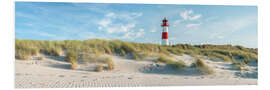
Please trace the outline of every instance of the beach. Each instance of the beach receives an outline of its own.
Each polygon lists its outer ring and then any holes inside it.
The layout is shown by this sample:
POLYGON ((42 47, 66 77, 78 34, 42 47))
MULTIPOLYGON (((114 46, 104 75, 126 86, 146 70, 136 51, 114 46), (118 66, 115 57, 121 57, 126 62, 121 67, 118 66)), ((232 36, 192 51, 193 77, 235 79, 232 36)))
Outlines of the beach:
MULTIPOLYGON (((42 60, 15 60, 15 88, 76 88, 99 87, 131 87, 154 86, 186 86, 209 85, 257 85, 257 74, 243 74, 238 70, 229 69, 231 68, 230 63, 220 62, 215 62, 210 60, 206 60, 206 63, 214 69, 217 73, 210 75, 201 75, 191 70, 187 70, 180 72, 178 72, 169 68, 162 68, 162 65, 158 65, 149 60, 141 61, 137 61, 130 59, 118 56, 114 56, 110 55, 115 63, 115 69, 111 71, 96 72, 89 70, 82 64, 79 65, 80 69, 74 70, 70 69, 70 63, 62 60, 49 57, 46 57, 42 60), (157 66, 161 68, 156 68, 157 66), (155 66, 155 68, 152 67, 155 66)), ((190 64, 192 57, 187 55, 183 55, 174 57, 174 58, 184 60, 185 63, 190 64)), ((257 72, 257 66, 253 66, 251 72, 257 72)))

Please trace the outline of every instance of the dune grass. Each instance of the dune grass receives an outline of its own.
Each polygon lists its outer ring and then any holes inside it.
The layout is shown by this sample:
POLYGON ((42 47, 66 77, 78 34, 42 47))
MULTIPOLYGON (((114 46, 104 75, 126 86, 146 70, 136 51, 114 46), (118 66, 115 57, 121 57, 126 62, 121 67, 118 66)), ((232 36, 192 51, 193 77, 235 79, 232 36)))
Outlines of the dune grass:
POLYGON ((72 50, 70 51, 68 51, 66 57, 71 64, 71 69, 76 69, 76 68, 78 65, 78 55, 76 51, 72 50))
POLYGON ((210 67, 206 65, 208 64, 204 64, 206 63, 202 61, 204 60, 199 59, 195 59, 197 60, 193 63, 192 64, 191 66, 196 68, 200 73, 200 74, 204 75, 213 74, 216 72, 210 67))
POLYGON ((106 65, 107 63, 108 70, 113 70, 115 67, 114 63, 110 57, 106 57, 105 59, 106 65))
POLYGON ((236 62, 232 63, 232 68, 238 70, 242 71, 243 70, 250 70, 247 68, 247 64, 245 62, 235 61, 236 62))
POLYGON ((186 66, 184 62, 182 61, 175 61, 170 59, 163 55, 160 55, 158 59, 157 58, 157 62, 164 63, 168 66, 176 70, 180 70, 179 71, 183 70, 186 66))
POLYGON ((178 44, 171 46, 166 46, 154 44, 146 43, 142 43, 126 42, 118 40, 103 40, 99 39, 79 40, 64 40, 60 41, 54 40, 56 41, 42 40, 22 40, 16 38, 15 43, 15 58, 20 59, 28 59, 38 54, 38 53, 42 53, 46 55, 55 56, 60 56, 63 51, 70 51, 75 50, 78 56, 82 53, 91 54, 103 54, 118 55, 122 56, 131 55, 134 59, 138 61, 142 60, 150 54, 150 53, 163 54, 170 57, 174 55, 179 55, 188 54, 194 56, 198 55, 207 56, 214 60, 219 61, 232 62, 232 59, 237 58, 243 59, 247 65, 251 60, 258 60, 258 49, 246 48, 242 46, 222 45, 209 45, 211 44, 201 45, 178 44))
POLYGON ((99 72, 103 72, 103 65, 102 64, 98 64, 97 66, 96 64, 96 70, 94 71, 99 72))
POLYGON ((147 53, 133 53, 131 54, 132 56, 135 60, 140 61, 144 60, 148 55, 147 53))

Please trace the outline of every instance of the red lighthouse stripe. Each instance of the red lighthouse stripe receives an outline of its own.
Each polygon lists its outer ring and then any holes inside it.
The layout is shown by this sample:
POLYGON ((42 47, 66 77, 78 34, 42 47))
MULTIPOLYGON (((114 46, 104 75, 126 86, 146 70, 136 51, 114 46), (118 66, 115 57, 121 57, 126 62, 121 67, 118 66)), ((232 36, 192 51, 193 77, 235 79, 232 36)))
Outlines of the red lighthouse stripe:
POLYGON ((164 27, 165 26, 169 26, 169 24, 167 23, 162 23, 161 27, 162 25, 164 27))
POLYGON ((168 32, 162 32, 162 39, 168 39, 168 32))

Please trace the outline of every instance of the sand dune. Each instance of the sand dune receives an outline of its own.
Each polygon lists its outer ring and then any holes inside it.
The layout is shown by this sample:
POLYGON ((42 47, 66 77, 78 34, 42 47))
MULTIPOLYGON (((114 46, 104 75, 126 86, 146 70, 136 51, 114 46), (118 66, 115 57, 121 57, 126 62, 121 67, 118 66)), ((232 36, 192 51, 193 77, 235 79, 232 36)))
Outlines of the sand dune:
MULTIPOLYGON (((155 63, 150 60, 140 61, 136 61, 125 57, 111 56, 115 64, 115 70, 111 71, 97 72, 91 71, 91 65, 80 64, 80 67, 76 70, 70 70, 69 63, 64 60, 64 58, 58 57, 59 58, 51 57, 47 57, 43 60, 27 60, 29 61, 21 60, 15 60, 15 88, 59 88, 92 87, 122 87, 155 86, 171 86, 210 85, 257 85, 257 66, 250 66, 251 70, 243 72, 244 71, 235 70, 231 68, 230 63, 220 62, 216 62, 208 60, 204 61, 217 72, 213 75, 201 75, 195 70, 191 68, 181 72, 176 71, 169 68, 164 65, 155 63)), ((193 62, 192 57, 188 55, 181 56, 174 56, 175 60, 183 60, 188 66, 193 62)))

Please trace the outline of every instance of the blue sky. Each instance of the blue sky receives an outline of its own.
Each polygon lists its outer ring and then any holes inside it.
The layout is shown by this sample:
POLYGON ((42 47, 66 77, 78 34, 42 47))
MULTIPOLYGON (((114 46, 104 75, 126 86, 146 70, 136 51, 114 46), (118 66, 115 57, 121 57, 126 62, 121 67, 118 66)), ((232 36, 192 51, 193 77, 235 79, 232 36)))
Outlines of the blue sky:
POLYGON ((45 40, 83 40, 95 38, 105 39, 109 40, 116 39, 127 41, 147 43, 159 43, 161 39, 161 21, 165 16, 169 21, 169 42, 174 43, 201 44, 203 43, 216 44, 224 44, 241 45, 246 47, 257 48, 258 37, 257 30, 257 6, 224 6, 202 5, 179 5, 157 4, 111 4, 89 3, 71 3, 39 2, 15 2, 15 37, 22 39, 45 40))

